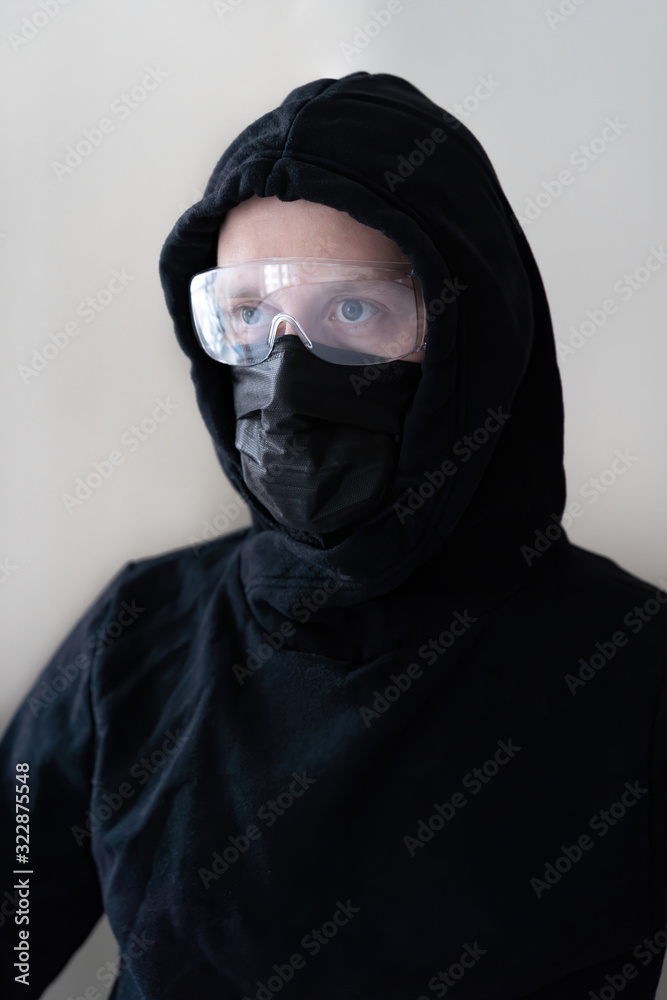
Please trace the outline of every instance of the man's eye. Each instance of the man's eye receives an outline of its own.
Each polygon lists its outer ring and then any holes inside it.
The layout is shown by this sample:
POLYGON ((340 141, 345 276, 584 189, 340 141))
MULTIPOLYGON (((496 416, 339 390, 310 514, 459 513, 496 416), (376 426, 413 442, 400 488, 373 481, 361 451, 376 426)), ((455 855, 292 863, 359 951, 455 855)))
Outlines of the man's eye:
POLYGON ((253 306, 242 306, 239 312, 240 317, 243 323, 248 326, 256 325, 261 321, 262 315, 262 311, 260 308, 253 306))
POLYGON ((345 323, 361 323, 371 318, 377 311, 376 307, 369 303, 363 300, 351 298, 347 298, 338 303, 333 316, 345 323))
POLYGON ((261 303, 245 302, 239 302, 231 307, 228 311, 228 316, 232 323, 237 329, 244 328, 256 328, 266 326, 270 321, 270 313, 263 307, 261 303))

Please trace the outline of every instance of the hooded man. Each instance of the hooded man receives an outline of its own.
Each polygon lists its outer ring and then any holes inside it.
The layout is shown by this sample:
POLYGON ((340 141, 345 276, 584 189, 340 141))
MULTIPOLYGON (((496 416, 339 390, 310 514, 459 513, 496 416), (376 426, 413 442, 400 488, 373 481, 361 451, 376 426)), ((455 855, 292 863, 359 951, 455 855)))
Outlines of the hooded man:
POLYGON ((253 525, 204 545, 126 564, 74 629, 17 712, 3 741, 6 921, 1 931, 7 996, 38 996, 106 911, 122 953, 114 1000, 269 1000, 279 993, 303 1000, 429 1000, 455 989, 458 1000, 570 1000, 574 997, 654 997, 667 935, 667 696, 665 692, 667 594, 569 542, 561 523, 565 496, 562 399, 548 304, 533 256, 483 148, 463 125, 398 76, 360 72, 302 85, 240 135, 223 154, 200 201, 181 217, 164 244, 160 273, 178 339, 190 359, 200 409, 228 479, 250 507, 253 525), (29 794, 30 844, 15 844, 15 786, 29 794), (32 995, 16 980, 29 960, 32 995))

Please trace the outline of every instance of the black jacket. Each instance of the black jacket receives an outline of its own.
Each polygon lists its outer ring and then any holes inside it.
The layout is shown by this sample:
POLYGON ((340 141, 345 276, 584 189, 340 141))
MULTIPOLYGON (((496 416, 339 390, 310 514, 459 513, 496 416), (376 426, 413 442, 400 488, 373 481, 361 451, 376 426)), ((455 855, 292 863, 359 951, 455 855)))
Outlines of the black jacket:
MULTIPOLYGON (((483 149, 464 126, 399 77, 361 73, 304 85, 244 131, 222 155, 203 196, 175 225, 161 255, 161 276, 179 342, 191 359, 197 399, 226 474, 252 510, 252 526, 210 542, 126 564, 73 630, 17 712, 2 742, 2 942, 3 996, 37 997, 106 910, 123 955, 113 1000, 267 1000, 276 995, 303 1000, 421 1000, 450 995, 481 1000, 654 996, 667 935, 667 699, 665 688, 667 595, 603 558, 569 543, 560 522, 564 504, 562 397, 548 306, 536 262, 483 149), (304 538, 279 526, 243 485, 234 434, 230 371, 198 347, 190 319, 187 284, 194 273, 214 265, 217 230, 227 209, 253 194, 323 202, 387 234, 410 256, 423 285, 429 317, 429 341, 416 394, 405 419, 398 468, 379 510, 342 539, 304 538), (29 768, 29 867, 15 859, 15 768, 29 768), (14 982, 19 931, 29 931, 30 987, 14 982), (26 907, 16 881, 29 884, 29 922, 17 923, 26 907)), ((106 997, 112 974, 102 967, 93 985, 106 997)))

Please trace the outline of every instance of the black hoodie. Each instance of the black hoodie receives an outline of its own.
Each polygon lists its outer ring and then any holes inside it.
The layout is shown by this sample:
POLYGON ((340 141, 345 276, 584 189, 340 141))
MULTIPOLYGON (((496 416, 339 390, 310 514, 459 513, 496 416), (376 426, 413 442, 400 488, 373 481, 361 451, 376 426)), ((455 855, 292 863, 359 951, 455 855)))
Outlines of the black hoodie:
MULTIPOLYGON (((37 997, 106 910, 123 955, 113 1000, 267 1000, 276 995, 303 1000, 422 1000, 448 996, 486 1000, 654 997, 667 935, 667 594, 567 540, 561 521, 564 503, 562 396, 547 300, 533 256, 484 150, 466 127, 398 76, 360 72, 305 84, 244 131, 223 154, 200 201, 180 218, 162 249, 161 276, 179 342, 190 358, 197 399, 224 471, 252 510, 252 525, 213 542, 126 564, 73 630, 15 715, 1 747, 4 778, 2 943, 4 996, 37 997), (430 323, 421 379, 405 418, 396 473, 378 510, 342 538, 299 535, 280 526, 244 486, 237 450, 230 369, 204 354, 192 329, 188 295, 190 276, 215 264, 217 233, 226 211, 253 194, 327 204, 390 236, 410 258, 422 283, 430 323), (15 783, 28 766, 30 862, 15 862, 15 783), (29 941, 30 988, 15 982, 17 946, 29 941)), ((93 987, 106 997, 112 973, 101 967, 93 987)))

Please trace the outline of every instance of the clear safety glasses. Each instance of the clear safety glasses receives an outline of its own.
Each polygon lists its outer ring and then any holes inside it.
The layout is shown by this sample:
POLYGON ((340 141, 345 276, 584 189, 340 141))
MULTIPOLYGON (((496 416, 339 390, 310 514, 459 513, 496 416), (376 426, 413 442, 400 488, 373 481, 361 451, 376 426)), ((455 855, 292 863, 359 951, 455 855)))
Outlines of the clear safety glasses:
POLYGON ((192 316, 197 335, 205 351, 213 358, 226 364, 248 366, 261 362, 270 356, 278 330, 289 334, 288 325, 311 353, 329 362, 346 365, 364 365, 396 360, 424 349, 426 341, 426 317, 421 287, 409 264, 289 257, 257 260, 214 268, 195 275, 190 286, 192 316))

